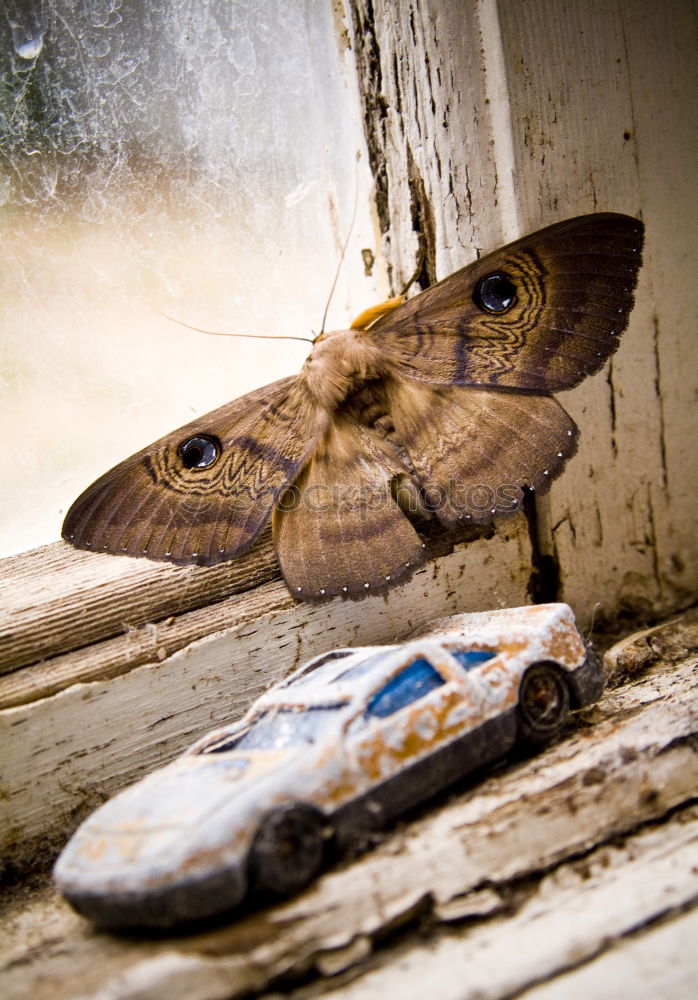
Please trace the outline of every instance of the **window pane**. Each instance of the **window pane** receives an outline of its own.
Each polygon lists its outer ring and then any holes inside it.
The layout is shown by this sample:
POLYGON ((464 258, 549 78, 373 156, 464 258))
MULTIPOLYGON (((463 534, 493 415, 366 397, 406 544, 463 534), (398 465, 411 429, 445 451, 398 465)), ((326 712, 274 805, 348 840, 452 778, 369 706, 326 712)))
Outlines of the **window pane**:
POLYGON ((167 432, 253 388, 298 371, 310 346, 301 342, 228 339, 187 330, 166 317, 215 331, 311 337, 318 329, 356 201, 357 214, 329 316, 328 329, 346 326, 355 314, 382 298, 374 277, 366 276, 360 248, 376 249, 367 157, 356 158, 364 143, 348 49, 340 43, 332 0, 229 0, 207 3, 196 0, 90 0, 7 0, 0 12, 0 220, 3 230, 3 260, 0 276, 0 349, 3 361, 0 424, 22 431, 6 436, 0 554, 58 538, 62 515, 81 490, 112 465, 167 432))
POLYGON ((230 749, 243 750, 277 750, 300 745, 314 743, 326 729, 335 723, 338 716, 338 708, 328 707, 307 709, 303 711, 283 710, 273 713, 268 713, 258 718, 245 733, 227 743, 215 746, 215 753, 230 749))
POLYGON ((467 670, 471 669, 476 666, 493 658, 497 654, 492 652, 484 651, 450 649, 449 651, 454 658, 467 670))
POLYGON ((425 696, 430 692, 444 683, 443 679, 426 659, 422 658, 416 660, 389 682, 373 698, 368 704, 366 715, 382 718, 390 715, 425 696))
POLYGON ((387 648, 378 653, 372 654, 365 659, 344 671, 335 679, 338 681, 344 681, 357 678, 364 675, 369 672, 376 666, 384 661, 389 651, 387 648))

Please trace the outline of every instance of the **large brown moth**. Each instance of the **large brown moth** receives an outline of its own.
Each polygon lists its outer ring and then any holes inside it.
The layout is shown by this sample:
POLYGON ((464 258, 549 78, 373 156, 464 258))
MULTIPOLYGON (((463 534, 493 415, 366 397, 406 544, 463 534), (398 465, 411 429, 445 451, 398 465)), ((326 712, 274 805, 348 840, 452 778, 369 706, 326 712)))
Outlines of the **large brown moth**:
POLYGON ((80 548, 174 562, 209 565, 237 557, 250 548, 271 517, 276 554, 288 588, 297 598, 314 600, 379 592, 409 577, 427 556, 411 515, 436 517, 443 526, 489 522, 517 511, 527 490, 545 490, 576 449, 577 426, 550 393, 571 388, 599 369, 616 349, 630 312, 641 259, 643 224, 620 214, 593 214, 558 223, 483 257, 399 305, 362 314, 350 329, 318 335, 299 375, 283 379, 232 402, 170 434, 120 464, 97 480, 72 504, 63 524, 63 537, 80 548))

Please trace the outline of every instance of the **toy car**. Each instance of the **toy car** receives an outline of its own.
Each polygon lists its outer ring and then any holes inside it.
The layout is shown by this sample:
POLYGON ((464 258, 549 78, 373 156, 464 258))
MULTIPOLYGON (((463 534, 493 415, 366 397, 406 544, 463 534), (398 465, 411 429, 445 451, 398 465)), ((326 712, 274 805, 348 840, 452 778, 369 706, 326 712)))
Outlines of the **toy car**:
POLYGON ((401 645, 334 650, 315 658, 259 698, 239 722, 206 735, 177 759, 106 802, 77 830, 56 863, 55 876, 59 889, 75 908, 101 927, 166 926, 227 911, 255 888, 283 895, 299 890, 319 871, 330 840, 341 846, 380 827, 475 768, 501 757, 519 740, 541 746, 559 735, 570 709, 597 700, 603 687, 599 663, 585 648, 568 605, 552 604, 458 616, 432 623, 429 632, 401 645))

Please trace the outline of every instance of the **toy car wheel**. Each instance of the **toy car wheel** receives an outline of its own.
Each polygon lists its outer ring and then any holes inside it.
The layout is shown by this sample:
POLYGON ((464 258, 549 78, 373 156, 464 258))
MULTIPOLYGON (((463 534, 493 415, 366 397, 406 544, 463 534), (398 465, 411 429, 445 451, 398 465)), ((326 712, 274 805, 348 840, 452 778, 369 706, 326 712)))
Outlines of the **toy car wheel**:
POLYGON ((535 746, 543 746, 555 739, 562 731, 569 712, 570 698, 568 686, 558 668, 548 663, 533 664, 525 673, 520 684, 518 711, 518 736, 522 742, 535 746))
POLYGON ((287 895, 299 890, 312 880, 322 866, 327 836, 327 824, 321 812, 310 806, 299 804, 282 807, 269 814, 262 823, 254 839, 250 854, 250 866, 252 881, 256 888, 280 895, 287 895))

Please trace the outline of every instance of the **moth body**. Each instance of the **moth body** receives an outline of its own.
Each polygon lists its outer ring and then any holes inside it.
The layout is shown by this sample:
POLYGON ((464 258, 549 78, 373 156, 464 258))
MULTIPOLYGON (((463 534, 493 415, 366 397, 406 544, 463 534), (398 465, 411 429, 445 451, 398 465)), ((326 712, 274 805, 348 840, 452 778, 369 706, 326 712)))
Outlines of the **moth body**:
POLYGON ((362 330, 348 329, 323 333, 315 341, 309 356, 303 366, 299 378, 304 381, 308 392, 320 407, 332 412, 341 405, 353 389, 366 380, 379 377, 385 369, 385 359, 381 358, 380 347, 367 338, 362 330))

